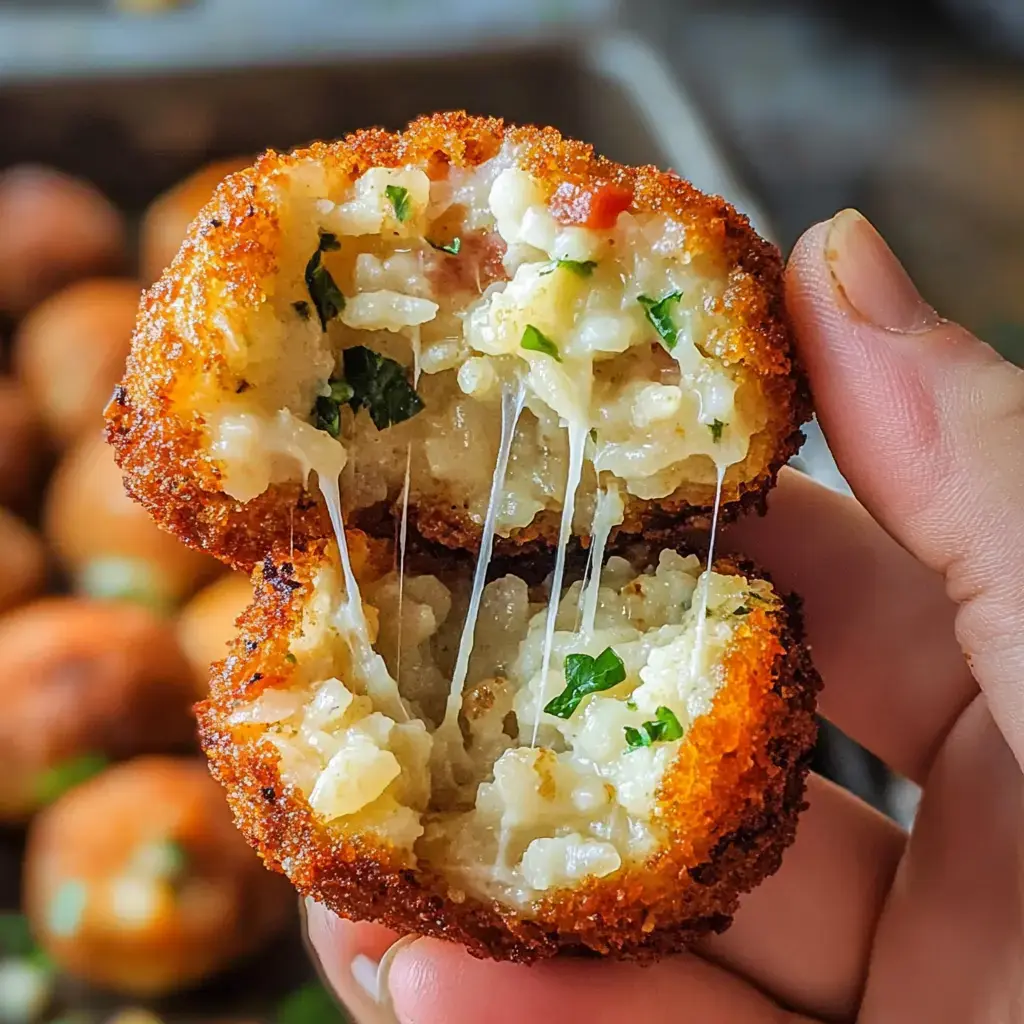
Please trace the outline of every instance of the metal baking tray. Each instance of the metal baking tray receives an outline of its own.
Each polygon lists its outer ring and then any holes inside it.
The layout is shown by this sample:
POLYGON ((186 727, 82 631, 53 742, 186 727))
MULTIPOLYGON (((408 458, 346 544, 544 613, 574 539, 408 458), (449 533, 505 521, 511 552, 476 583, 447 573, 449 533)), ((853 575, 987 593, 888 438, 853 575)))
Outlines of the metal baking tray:
POLYGON ((492 47, 442 56, 297 64, 140 75, 121 73, 81 78, 63 76, 52 80, 0 81, 0 167, 25 160, 44 162, 91 179, 130 211, 138 211, 157 194, 209 158, 294 146, 313 139, 332 138, 368 124, 398 128, 420 113, 462 108, 527 123, 552 124, 570 135, 591 141, 601 153, 625 163, 650 162, 673 168, 704 190, 726 195, 765 228, 763 218, 728 170, 692 103, 679 90, 652 50, 633 36, 615 34, 583 42, 521 48, 492 47))
MULTIPOLYGON (((554 125, 567 134, 590 141, 602 153, 619 161, 672 167, 704 190, 726 195, 766 231, 766 219, 731 174, 695 109, 651 50, 631 35, 607 34, 595 38, 527 46, 504 46, 416 58, 351 59, 141 74, 121 68, 114 74, 14 80, 0 73, 0 168, 24 161, 46 163, 92 180, 134 218, 162 191, 209 159, 297 145, 377 123, 395 129, 421 113, 454 108, 503 116, 511 121, 554 125)), ((168 1020, 269 1019, 278 996, 313 972, 302 952, 297 922, 293 932, 265 953, 194 992, 152 1006, 168 1020)), ((0 834, 0 895, 7 906, 15 903, 19 837, 0 834)), ((74 995, 78 1004, 98 1008, 124 1004, 90 992, 74 995)))

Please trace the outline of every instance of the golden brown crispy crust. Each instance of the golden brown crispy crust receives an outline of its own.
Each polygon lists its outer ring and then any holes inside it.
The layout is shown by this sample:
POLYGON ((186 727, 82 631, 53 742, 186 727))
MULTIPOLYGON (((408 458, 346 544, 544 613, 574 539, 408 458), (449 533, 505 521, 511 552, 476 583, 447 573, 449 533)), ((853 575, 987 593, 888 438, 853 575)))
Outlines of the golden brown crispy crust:
MULTIPOLYGON (((521 163, 552 192, 566 181, 591 190, 605 183, 624 184, 633 190, 632 212, 665 211, 685 225, 689 253, 708 256, 728 269, 729 285, 721 301, 734 327, 716 341, 716 355, 757 375, 774 415, 762 436, 768 469, 754 480, 727 479, 723 496, 725 520, 747 506, 760 506, 781 465, 797 450, 802 438, 798 427, 811 415, 806 379, 797 361, 783 301, 782 264, 778 250, 755 234, 747 219, 721 198, 706 196, 675 175, 652 167, 627 168, 597 156, 589 145, 564 138, 552 128, 508 127, 502 121, 454 112, 422 118, 398 135, 371 128, 330 144, 319 143, 288 155, 268 151, 252 167, 227 178, 194 222, 175 261, 143 299, 126 375, 107 410, 108 432, 131 494, 147 507, 159 523, 186 542, 245 569, 262 560, 273 539, 292 535, 302 541, 327 537, 330 526, 320 501, 294 484, 276 485, 244 505, 222 493, 216 468, 204 450, 204 423, 200 414, 183 412, 174 392, 201 380, 218 380, 228 373, 209 326, 226 290, 238 305, 256 307, 264 300, 264 284, 275 272, 282 231, 275 204, 274 179, 306 159, 318 160, 334 175, 355 179, 373 165, 473 166, 493 156, 506 139, 522 147, 521 163)), ((621 531, 639 535, 650 528, 663 537, 706 517, 713 498, 711 487, 683 488, 666 501, 630 499, 621 531)), ((461 507, 440 502, 411 510, 411 523, 428 539, 450 547, 476 549, 480 530, 461 507)), ((550 546, 557 534, 557 515, 545 514, 507 541, 499 540, 498 550, 550 546)))
MULTIPOLYGON (((256 600, 240 621, 241 632, 228 658, 216 668, 209 700, 197 707, 202 739, 215 776, 223 783, 240 829, 268 865, 287 874, 297 888, 345 917, 380 921, 401 932, 435 936, 463 943, 474 955, 527 962, 565 952, 648 960, 686 947, 702 935, 727 928, 740 897, 777 869, 784 849, 792 842, 816 731, 814 712, 820 681, 804 646, 798 600, 753 609, 740 629, 725 662, 726 681, 711 713, 694 724, 659 793, 660 814, 673 839, 646 863, 544 899, 528 919, 504 905, 450 892, 444 877, 427 866, 410 867, 394 849, 333 835, 313 816, 302 796, 282 785, 271 745, 228 725, 230 709, 288 678, 287 645, 298 625, 311 571, 323 556, 319 545, 292 564, 266 563, 257 573, 256 600)), ((358 544, 356 561, 386 569, 386 552, 358 544)), ((752 568, 723 559, 716 569, 753 575, 752 568)))

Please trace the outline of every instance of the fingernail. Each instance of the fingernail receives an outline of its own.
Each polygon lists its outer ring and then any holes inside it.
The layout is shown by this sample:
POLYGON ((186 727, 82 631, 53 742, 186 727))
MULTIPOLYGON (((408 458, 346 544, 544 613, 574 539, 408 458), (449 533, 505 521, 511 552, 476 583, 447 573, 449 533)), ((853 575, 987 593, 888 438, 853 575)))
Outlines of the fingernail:
POLYGON ((937 313, 920 295, 906 271, 884 240, 865 217, 855 210, 847 209, 837 214, 831 222, 826 241, 826 259, 838 291, 849 307, 866 321, 880 328, 897 333, 914 334, 928 331, 942 321, 937 313))
POLYGON ((359 986, 375 1003, 383 1003, 382 995, 378 981, 380 962, 373 959, 363 954, 357 954, 352 961, 350 967, 353 978, 359 986))

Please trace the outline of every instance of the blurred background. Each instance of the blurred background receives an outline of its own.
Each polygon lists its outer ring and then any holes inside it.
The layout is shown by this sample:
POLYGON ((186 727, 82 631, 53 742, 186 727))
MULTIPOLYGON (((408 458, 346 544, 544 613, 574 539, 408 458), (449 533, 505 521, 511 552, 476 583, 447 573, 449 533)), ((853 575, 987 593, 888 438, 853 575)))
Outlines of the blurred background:
MULTIPOLYGON (((222 177, 266 146, 287 147, 375 123, 395 129, 417 114, 453 107, 557 126, 619 161, 665 165, 733 201, 786 250, 811 222, 854 204, 880 226, 932 302, 1020 362, 1024 356, 1024 7, 1021 0, 882 0, 878 2, 602 0, 287 0, 0 0, 0 652, 0 1024, 189 1022, 323 1024, 345 1019, 320 989, 302 947, 296 902, 287 884, 265 872, 233 828, 223 799, 197 756, 189 705, 204 695, 208 663, 220 657, 250 585, 160 533, 127 497, 100 433, 101 412, 122 369, 139 294, 171 260, 190 221, 222 177)), ((826 728, 816 766, 907 823, 917 795, 843 737, 826 728)), ((845 486, 814 430, 799 466, 837 488, 845 486)))

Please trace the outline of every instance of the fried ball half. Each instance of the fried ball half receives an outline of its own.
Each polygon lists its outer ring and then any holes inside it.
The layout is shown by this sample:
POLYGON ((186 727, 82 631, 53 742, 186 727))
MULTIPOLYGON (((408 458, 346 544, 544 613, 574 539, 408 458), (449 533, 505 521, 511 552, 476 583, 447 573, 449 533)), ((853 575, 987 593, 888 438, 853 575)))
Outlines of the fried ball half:
POLYGON ((146 756, 110 769, 64 796, 32 824, 25 860, 25 902, 33 932, 49 957, 70 973, 104 987, 135 995, 161 995, 191 985, 262 945, 289 919, 295 901, 286 884, 267 874, 235 830, 221 793, 200 760, 146 756))
POLYGON ((814 708, 819 679, 803 646, 799 610, 748 566, 722 559, 703 577, 698 559, 669 549, 609 558, 597 586, 577 580, 565 590, 558 615, 550 674, 541 682, 545 596, 516 575, 500 576, 485 587, 468 676, 454 729, 444 713, 467 602, 467 572, 425 565, 405 574, 402 601, 387 545, 349 532, 372 649, 358 636, 332 548, 315 547, 292 562, 267 559, 254 575, 256 595, 232 652, 216 671, 209 700, 197 708, 204 746, 246 838, 299 888, 346 918, 378 920, 395 929, 457 940, 478 956, 530 961, 568 950, 650 960, 727 926, 741 895, 776 870, 794 832, 815 732, 814 708))
POLYGON ((47 598, 0 617, 0 648, 4 653, 4 666, 0 678, 0 748, 3 752, 3 771, 0 775, 0 822, 20 822, 96 763, 129 757, 141 752, 179 750, 190 745, 195 724, 189 709, 193 693, 189 664, 179 650, 170 624, 141 607, 125 604, 100 604, 72 598, 47 598))
POLYGON ((144 299, 125 378, 108 408, 109 434, 131 491, 170 531, 242 568, 262 560, 270 542, 317 540, 330 534, 323 506, 304 486, 312 471, 333 479, 344 466, 341 487, 349 522, 369 524, 393 513, 409 479, 409 521, 419 535, 455 548, 477 548, 499 446, 502 396, 523 388, 525 408, 518 418, 497 529, 500 549, 555 539, 573 452, 583 461, 574 533, 588 534, 598 481, 618 480, 626 500, 619 532, 674 536, 688 519, 705 518, 715 494, 716 464, 725 467, 724 517, 761 500, 781 464, 797 449, 810 407, 783 306, 780 257, 726 201, 702 194, 673 173, 616 165, 551 129, 508 127, 498 120, 451 113, 422 118, 400 135, 374 129, 286 155, 268 151, 253 167, 228 177, 194 223, 175 261, 144 299))

